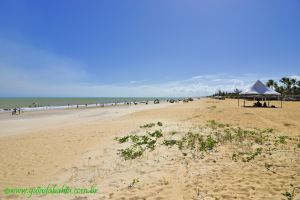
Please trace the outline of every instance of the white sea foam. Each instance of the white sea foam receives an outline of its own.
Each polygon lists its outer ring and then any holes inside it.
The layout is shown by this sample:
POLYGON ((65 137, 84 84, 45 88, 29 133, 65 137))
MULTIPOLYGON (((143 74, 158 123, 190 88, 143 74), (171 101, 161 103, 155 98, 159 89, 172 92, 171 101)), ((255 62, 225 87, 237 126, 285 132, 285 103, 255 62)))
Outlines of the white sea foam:
MULTIPOLYGON (((35 111, 49 110, 53 110, 68 109, 77 108, 77 103, 76 105, 72 105, 56 106, 52 106, 34 107, 21 107, 20 109, 22 112, 35 111)), ((118 102, 119 103, 108 103, 90 104, 78 104, 78 108, 85 108, 102 107, 114 106, 123 105, 127 105, 127 102, 118 102)), ((0 109, 0 113, 7 112, 11 112, 15 109, 0 109)), ((134 105, 134 102, 128 102, 130 105, 134 105)), ((141 103, 146 103, 144 102, 138 102, 141 103)), ((18 107, 17 110, 18 112, 18 107)))

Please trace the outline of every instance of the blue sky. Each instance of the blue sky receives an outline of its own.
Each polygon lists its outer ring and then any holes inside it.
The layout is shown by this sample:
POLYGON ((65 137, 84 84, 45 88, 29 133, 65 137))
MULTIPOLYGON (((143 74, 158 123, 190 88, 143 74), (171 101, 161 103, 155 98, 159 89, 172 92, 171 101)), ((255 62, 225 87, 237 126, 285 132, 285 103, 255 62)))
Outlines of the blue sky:
POLYGON ((0 0, 0 96, 199 96, 209 94, 219 89, 233 90, 234 87, 245 88, 257 79, 278 79, 283 76, 291 76, 299 78, 300 72, 300 0, 294 0, 171 0, 88 0, 44 0, 0 0))

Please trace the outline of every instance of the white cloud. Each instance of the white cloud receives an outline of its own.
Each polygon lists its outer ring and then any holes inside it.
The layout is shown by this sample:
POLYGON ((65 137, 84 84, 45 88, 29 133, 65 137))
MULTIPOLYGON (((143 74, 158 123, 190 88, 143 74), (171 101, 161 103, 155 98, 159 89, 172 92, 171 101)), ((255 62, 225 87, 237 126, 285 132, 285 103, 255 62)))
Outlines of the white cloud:
POLYGON ((293 76, 289 76, 289 78, 294 78, 292 79, 300 80, 300 76, 298 75, 291 75, 293 76))
MULTIPOLYGON (((82 97, 86 96, 93 97, 108 96, 112 97, 121 96, 162 96, 202 96, 212 94, 218 90, 229 91, 233 91, 235 88, 244 89, 248 87, 258 79, 265 80, 275 77, 263 77, 253 74, 243 74, 236 76, 225 74, 218 74, 198 75, 182 80, 172 81, 164 80, 164 82, 147 84, 147 80, 131 80, 126 83, 106 84, 96 84, 88 81, 88 76, 84 64, 69 58, 58 56, 52 53, 28 46, 2 41, 0 39, 0 96, 73 96, 82 97)), ((300 76, 294 75, 293 77, 299 78, 300 76)))
MULTIPOLYGON (((131 84, 116 84, 102 85, 72 81, 72 82, 62 84, 58 81, 40 81, 36 79, 31 79, 29 74, 24 71, 17 69, 0 68, 0 74, 7 74, 0 81, 0 88, 1 94, 12 96, 98 96, 112 96, 110 97, 119 96, 202 96, 211 94, 215 92, 219 89, 228 91, 232 91, 235 88, 245 88, 249 82, 249 80, 231 81, 227 81, 226 76, 221 77, 217 80, 211 82, 207 79, 203 80, 199 79, 189 80, 181 80, 169 82, 154 84, 139 83, 135 82, 131 84)), ((42 78, 48 78, 47 77, 40 77, 42 78)))

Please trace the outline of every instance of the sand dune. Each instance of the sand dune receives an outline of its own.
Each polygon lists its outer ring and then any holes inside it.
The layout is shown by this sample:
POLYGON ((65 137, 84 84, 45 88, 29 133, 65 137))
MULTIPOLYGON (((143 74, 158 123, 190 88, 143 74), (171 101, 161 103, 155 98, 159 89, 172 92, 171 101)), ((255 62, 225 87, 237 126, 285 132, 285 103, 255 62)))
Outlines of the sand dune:
MULTIPOLYGON (((300 141, 300 102, 285 102, 283 109, 249 108, 238 108, 235 100, 220 101, 207 99, 202 100, 186 103, 151 105, 111 108, 96 108, 77 111, 73 110, 26 113, 18 118, 9 116, 0 116, 0 125, 1 129, 0 138, 0 188, 23 186, 26 187, 53 184, 82 187, 97 186, 98 192, 94 195, 65 195, 55 196, 51 195, 33 196, 32 199, 144 199, 285 199, 282 193, 291 192, 291 185, 300 187, 300 150, 297 146, 300 141), (236 161, 231 158, 234 152, 245 150, 245 145, 239 146, 233 143, 218 144, 215 148, 204 153, 187 150, 183 151, 174 146, 170 147, 163 145, 163 140, 168 139, 178 140, 183 137, 189 132, 210 135, 213 130, 205 125, 209 119, 235 127, 239 126, 245 129, 273 129, 272 137, 284 135, 293 138, 285 144, 276 144, 270 155, 264 152, 248 162, 236 161), (113 138, 125 136, 130 134, 143 135, 158 129, 162 130, 163 137, 158 138, 155 149, 145 151, 142 156, 132 160, 124 160, 118 153, 118 149, 127 147, 128 143, 120 144, 113 138), (162 122, 163 126, 156 126, 149 128, 140 128, 141 124, 162 122)), ((13 199, 25 199, 25 197, 12 196, 13 199)), ((9 199, 2 192, 1 197, 9 199)))

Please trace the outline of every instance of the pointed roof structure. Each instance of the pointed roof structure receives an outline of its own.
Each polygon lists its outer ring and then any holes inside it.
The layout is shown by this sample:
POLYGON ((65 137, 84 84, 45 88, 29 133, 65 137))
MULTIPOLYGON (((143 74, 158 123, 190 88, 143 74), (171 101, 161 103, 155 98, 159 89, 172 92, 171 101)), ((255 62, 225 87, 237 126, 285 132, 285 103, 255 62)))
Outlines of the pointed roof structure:
POLYGON ((249 89, 244 92, 241 93, 241 95, 271 95, 269 96, 274 95, 281 95, 281 94, 277 92, 270 88, 269 88, 259 80, 257 80, 255 84, 250 87, 249 89))

